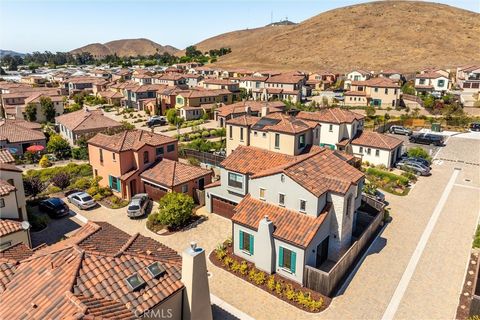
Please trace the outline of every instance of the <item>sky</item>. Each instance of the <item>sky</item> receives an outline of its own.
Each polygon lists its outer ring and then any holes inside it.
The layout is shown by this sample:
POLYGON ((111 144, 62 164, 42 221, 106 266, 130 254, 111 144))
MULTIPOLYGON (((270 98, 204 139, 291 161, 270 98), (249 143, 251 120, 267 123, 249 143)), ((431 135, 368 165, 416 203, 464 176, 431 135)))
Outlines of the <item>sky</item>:
MULTIPOLYGON (((102 43, 117 39, 138 38, 146 38, 163 45, 170 45, 182 49, 205 39, 225 32, 263 26, 273 21, 277 21, 288 17, 289 21, 299 22, 325 11, 349 5, 367 2, 363 0, 285 0, 281 1, 229 0, 191 1, 138 0, 101 0, 97 1, 79 0, 0 0, 0 49, 17 51, 23 53, 37 51, 69 51, 87 44, 97 42, 102 43)), ((480 12, 480 0, 438 0, 434 2, 443 3, 476 12, 480 12)))

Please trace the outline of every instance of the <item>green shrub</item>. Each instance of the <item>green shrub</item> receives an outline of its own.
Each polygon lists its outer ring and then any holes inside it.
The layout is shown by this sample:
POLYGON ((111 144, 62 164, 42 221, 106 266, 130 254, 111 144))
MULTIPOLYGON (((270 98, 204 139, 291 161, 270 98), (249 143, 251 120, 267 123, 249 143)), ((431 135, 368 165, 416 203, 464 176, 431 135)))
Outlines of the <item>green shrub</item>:
POLYGON ((240 268, 240 264, 239 262, 235 260, 232 264, 230 269, 231 271, 236 273, 238 272, 240 268))
POLYGON ((162 197, 159 202, 159 214, 158 218, 160 223, 167 226, 171 228, 176 228, 180 227, 190 219, 192 215, 192 212, 195 206, 193 199, 188 195, 182 193, 172 192, 162 197))
POLYGON ((223 261, 223 265, 229 269, 230 269, 230 268, 234 261, 233 258, 229 257, 225 257, 223 261))
POLYGON ((266 276, 264 272, 258 271, 260 272, 257 272, 253 280, 257 285, 262 285, 264 284, 266 280, 266 276))
POLYGON ((420 158, 426 159, 427 161, 431 162, 431 157, 427 151, 421 147, 416 147, 408 149, 407 153, 409 157, 420 158))
POLYGON ((210 132, 206 130, 201 133, 201 134, 203 138, 206 138, 210 136, 210 132))
POLYGON ((290 284, 288 284, 285 289, 285 295, 288 300, 292 301, 296 301, 297 297, 297 295, 295 291, 290 284))
POLYGON ((276 284, 275 279, 273 275, 270 275, 267 282, 267 287, 270 291, 274 291, 275 289, 276 284))
POLYGON ((283 294, 283 286, 281 282, 276 282, 275 287, 275 291, 277 295, 281 297, 283 294))
POLYGON ((409 179, 403 176, 401 176, 385 171, 375 168, 368 168, 366 171, 367 175, 371 175, 378 178, 383 180, 384 179, 387 181, 396 181, 399 183, 398 184, 406 186, 409 182, 409 179))
POLYGON ((476 248, 480 248, 480 225, 478 226, 477 227, 477 228, 474 239, 473 243, 473 247, 476 248))
POLYGON ((88 154, 88 148, 84 147, 74 147, 76 148, 72 148, 72 157, 73 159, 82 160, 87 160, 89 159, 88 154))
POLYGON ((248 275, 248 279, 253 282, 255 279, 257 273, 253 267, 249 272, 248 275))
POLYGON ((81 177, 75 180, 75 182, 70 186, 74 189, 85 190, 91 187, 91 179, 85 177, 81 177))
POLYGON ((246 275, 248 271, 248 265, 246 261, 242 261, 240 265, 240 266, 239 270, 242 275, 246 275))
POLYGON ((216 136, 221 137, 225 137, 226 135, 226 129, 224 128, 220 128, 216 129, 216 136))
POLYGON ((46 155, 43 155, 39 162, 39 166, 42 168, 44 168, 51 167, 52 165, 51 161, 49 159, 46 155))
POLYGON ((50 186, 49 186, 45 192, 45 194, 47 194, 58 193, 62 191, 62 189, 56 186, 52 185, 50 186))
POLYGON ((33 214, 27 209, 28 220, 31 225, 31 231, 38 231, 42 230, 47 227, 49 220, 48 216, 44 215, 39 215, 33 214))
POLYGON ((96 194, 92 196, 95 201, 101 201, 104 197, 100 194, 96 194))
POLYGON ((212 136, 217 136, 217 130, 213 129, 209 131, 209 134, 212 136))

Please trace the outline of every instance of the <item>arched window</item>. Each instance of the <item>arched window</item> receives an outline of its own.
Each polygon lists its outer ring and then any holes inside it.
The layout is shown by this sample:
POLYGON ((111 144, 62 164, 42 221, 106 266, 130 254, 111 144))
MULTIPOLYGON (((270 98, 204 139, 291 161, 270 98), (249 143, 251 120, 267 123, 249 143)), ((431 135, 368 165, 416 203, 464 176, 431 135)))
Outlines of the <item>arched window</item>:
POLYGON ((144 151, 143 156, 143 158, 144 164, 149 163, 149 153, 148 151, 144 151))

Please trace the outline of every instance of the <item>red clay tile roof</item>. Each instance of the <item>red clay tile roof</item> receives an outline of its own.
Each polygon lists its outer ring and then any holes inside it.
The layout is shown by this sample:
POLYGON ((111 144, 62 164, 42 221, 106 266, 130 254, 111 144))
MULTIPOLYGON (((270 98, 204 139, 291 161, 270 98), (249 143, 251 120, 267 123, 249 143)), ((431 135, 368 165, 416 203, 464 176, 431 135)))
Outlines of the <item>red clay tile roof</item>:
POLYGON ((18 172, 22 172, 22 170, 14 165, 15 164, 9 163, 4 163, 0 162, 0 171, 9 171, 18 172))
POLYGON ((21 227, 21 222, 5 219, 0 219, 0 237, 8 235, 23 230, 22 225, 21 227))
POLYGON ((261 119, 273 119, 278 120, 278 122, 269 124, 264 126, 258 129, 254 125, 253 129, 258 130, 278 132, 282 133, 291 134, 296 134, 304 132, 314 128, 319 124, 319 123, 303 119, 297 118, 280 113, 271 113, 261 119))
POLYGON ((428 72, 421 74, 417 74, 415 77, 419 79, 435 79, 437 78, 444 77, 444 76, 436 72, 428 72))
POLYGON ((177 94, 183 96, 181 97, 190 98, 211 97, 215 97, 220 95, 231 94, 230 90, 224 89, 215 89, 211 90, 205 89, 193 89, 189 90, 183 90, 177 94))
POLYGON ((171 143, 176 143, 177 140, 168 136, 156 133, 152 133, 144 130, 129 130, 111 136, 100 133, 91 138, 88 142, 89 144, 116 152, 131 150, 138 150, 146 145, 155 146, 159 146, 171 143))
POLYGON ((366 96, 366 92, 364 91, 348 91, 344 93, 344 96, 366 96))
POLYGON ((15 161, 15 159, 8 149, 0 149, 0 163, 14 163, 15 161))
POLYGON ((259 117, 250 116, 244 115, 242 115, 228 120, 227 119, 226 124, 232 125, 243 126, 250 126, 258 122, 261 118, 259 117))
POLYGON ((320 122, 332 123, 336 124, 347 123, 352 123, 356 120, 360 120, 365 118, 365 116, 345 109, 335 108, 326 108, 315 112, 310 112, 302 111, 297 114, 297 118, 303 119, 320 122))
POLYGON ((330 209, 330 203, 327 204, 318 217, 316 217, 267 203, 253 198, 248 193, 235 208, 235 213, 232 218, 232 222, 240 224, 252 229, 257 230, 260 221, 265 217, 272 221, 275 227, 272 237, 283 240, 303 248, 307 247, 314 237, 328 214, 330 209))
POLYGON ((30 96, 26 99, 25 100, 25 104, 32 103, 40 103, 40 101, 42 97, 49 98, 53 102, 63 102, 64 97, 60 95, 47 95, 40 92, 41 93, 35 93, 35 94, 30 96))
POLYGON ((35 130, 26 128, 22 123, 27 121, 8 120, 4 120, 0 122, 0 140, 5 140, 9 143, 15 143, 33 141, 46 140, 45 136, 42 132, 35 130))
POLYGON ((80 110, 55 117, 56 122, 61 124, 73 132, 87 132, 100 130, 115 129, 120 129, 122 126, 122 124, 108 117, 104 116, 102 110, 89 110, 80 110))
POLYGON ((29 258, 22 260, 16 265, 4 261, 0 263, 0 318, 57 319, 80 319, 94 316, 100 319, 132 319, 135 312, 139 314, 152 309, 170 296, 183 288, 181 280, 181 259, 175 251, 153 240, 137 234, 132 237, 107 223, 98 223, 89 222, 70 238, 52 246, 38 250, 29 258), (142 288, 132 291, 127 285, 125 279, 135 273, 139 274, 146 282, 142 288), (154 278, 147 272, 146 267, 154 262, 158 262, 166 269, 166 273, 158 278, 154 278))
POLYGON ((246 112, 246 107, 249 107, 252 112, 260 112, 263 107, 267 106, 270 112, 276 112, 281 111, 285 108, 285 104, 280 101, 265 102, 259 101, 242 101, 236 103, 219 107, 216 111, 219 116, 227 117, 229 115, 238 113, 241 114, 246 112))
POLYGON ((390 88, 400 88, 399 84, 396 82, 388 78, 383 77, 379 77, 377 78, 373 78, 363 81, 354 81, 353 80, 352 85, 361 86, 375 87, 390 88))
POLYGON ((0 196, 5 196, 16 190, 16 188, 6 181, 2 179, 0 179, 0 196))
POLYGON ((266 83, 278 83, 291 84, 295 84, 305 79, 306 77, 307 76, 295 73, 281 73, 283 74, 276 75, 269 77, 266 81, 266 83))
POLYGON ((212 171, 195 166, 167 159, 161 159, 158 163, 141 173, 141 178, 166 187, 171 188, 205 176, 211 175, 212 171))
POLYGON ((215 181, 205 186, 205 188, 209 188, 216 187, 221 185, 221 181, 220 180, 216 180, 218 181, 215 181))
POLYGON ((397 138, 387 135, 375 132, 367 131, 363 131, 362 133, 351 141, 351 145, 357 145, 370 147, 387 150, 392 150, 397 147, 403 143, 403 141, 397 138))
POLYGON ((30 248, 22 242, 20 242, 0 252, 0 261, 6 261, 4 260, 11 261, 20 261, 29 258, 33 254, 35 250, 37 250, 42 247, 42 246, 32 249, 30 248))

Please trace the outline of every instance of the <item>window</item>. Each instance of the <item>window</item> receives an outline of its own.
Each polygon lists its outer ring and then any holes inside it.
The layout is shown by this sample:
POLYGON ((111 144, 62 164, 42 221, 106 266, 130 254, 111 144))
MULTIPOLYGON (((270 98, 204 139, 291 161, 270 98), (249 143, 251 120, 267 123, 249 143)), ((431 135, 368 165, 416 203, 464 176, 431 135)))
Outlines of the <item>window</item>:
POLYGON ((353 196, 350 194, 347 199, 346 210, 346 216, 349 216, 352 208, 351 209, 353 201, 353 196))
POLYGON ((254 136, 257 136, 258 133, 255 131, 254 132, 254 136))
POLYGON ((119 192, 120 192, 120 181, 117 177, 109 176, 109 184, 111 189, 116 191, 119 192))
POLYGON ((380 153, 380 150, 375 150, 375 156, 378 157, 379 157, 380 153))
POLYGON ((275 148, 278 149, 280 148, 280 134, 276 133, 275 134, 275 148))
POLYGON ((149 153, 148 151, 144 151, 143 154, 143 162, 144 164, 149 163, 149 153))
POLYGON ((385 94, 388 94, 388 88, 385 88, 385 94))
POLYGON ((315 130, 315 134, 317 139, 319 138, 319 130, 317 127, 315 130))
POLYGON ((187 193, 188 191, 188 184, 184 184, 183 186, 182 184, 182 190, 181 188, 182 192, 183 193, 187 193))
POLYGON ((244 128, 240 128, 240 141, 243 141, 244 139, 244 128))
POLYGON ((243 176, 239 174, 229 172, 228 175, 228 186, 241 189, 242 187, 243 189, 243 176))
POLYGON ((113 151, 112 156, 113 161, 116 161, 116 155, 113 151))
POLYGON ((303 134, 299 136, 298 144, 298 148, 300 149, 304 147, 305 147, 305 134, 303 134))
POLYGON ((370 155, 371 153, 371 148, 367 148, 367 154, 370 155))
POLYGON ((167 146, 167 152, 171 152, 175 151, 175 144, 171 144, 167 146))
POLYGON ((378 88, 374 88, 374 92, 378 92, 378 88))
POLYGON ((438 80, 438 85, 439 87, 443 87, 445 84, 445 80, 438 80))
POLYGON ((156 149, 156 155, 157 157, 165 155, 164 154, 164 147, 159 147, 157 148, 156 149))
POLYGON ((283 174, 282 173, 280 179, 281 177, 281 181, 282 183, 285 182, 285 175, 283 174))
POLYGON ((280 206, 284 206, 285 204, 285 194, 279 193, 279 204, 280 206))
POLYGON ((301 212, 305 212, 306 210, 306 201, 301 199, 300 202, 300 210, 301 212))
POLYGON ((5 202, 3 198, 0 198, 0 208, 6 207, 5 206, 5 202))
POLYGON ((259 193, 259 198, 263 200, 265 199, 265 197, 266 189, 262 188, 260 188, 259 193))
POLYGON ((254 236, 250 234, 243 231, 239 231, 239 249, 251 255, 255 254, 254 253, 254 236))
POLYGON ((264 138, 268 135, 264 132, 262 134, 263 139, 264 138))
POLYGON ((425 79, 420 79, 419 83, 420 85, 424 85, 425 83, 425 79))
POLYGON ((296 269, 296 253, 288 249, 284 248, 280 246, 279 249, 279 263, 278 261, 279 267, 280 267, 292 273, 295 273, 296 269))
POLYGON ((233 131, 232 126, 229 126, 229 138, 232 139, 233 137, 233 131))
POLYGON ((363 147, 359 147, 359 153, 363 153, 363 147))
POLYGON ((103 163, 103 151, 104 150, 100 149, 99 150, 100 163, 103 163))
POLYGON ((329 126, 329 132, 333 132, 333 126, 331 123, 329 126))

